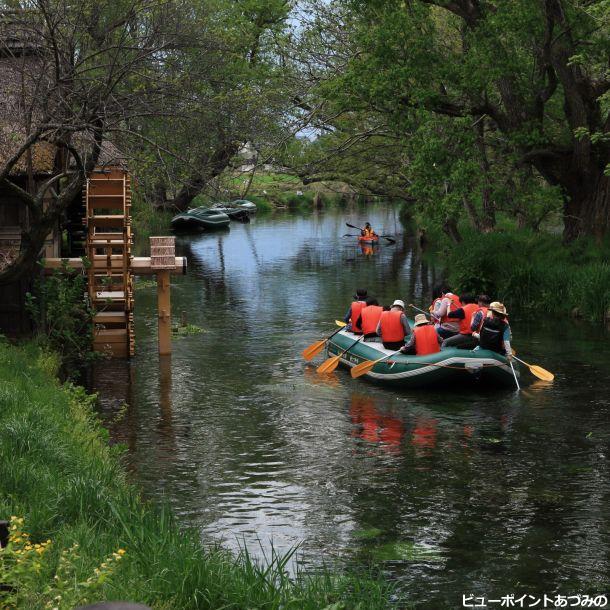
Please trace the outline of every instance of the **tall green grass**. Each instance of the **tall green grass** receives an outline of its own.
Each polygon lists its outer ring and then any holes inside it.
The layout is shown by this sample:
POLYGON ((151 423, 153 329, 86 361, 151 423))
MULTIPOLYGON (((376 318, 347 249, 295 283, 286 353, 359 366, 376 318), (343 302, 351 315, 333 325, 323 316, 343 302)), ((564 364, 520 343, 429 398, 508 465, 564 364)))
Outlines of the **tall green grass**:
POLYGON ((507 229, 502 232, 483 234, 467 231, 463 233, 464 241, 447 252, 446 257, 449 280, 455 290, 476 293, 484 292, 505 303, 511 309, 537 310, 546 314, 557 315, 569 313, 576 308, 583 317, 593 321, 602 321, 610 308, 610 243, 596 244, 591 240, 582 239, 568 246, 563 245, 559 236, 507 229))
POLYGON ((345 576, 326 571, 313 575, 302 574, 290 579, 285 568, 288 557, 273 556, 265 566, 253 560, 245 551, 236 556, 216 547, 203 547, 197 531, 179 528, 169 511, 142 502, 135 488, 128 483, 116 448, 108 448, 106 431, 101 427, 93 411, 94 398, 74 386, 59 384, 53 377, 58 365, 57 358, 32 345, 16 348, 0 339, 0 519, 15 515, 25 517, 25 529, 31 533, 32 543, 52 539, 38 570, 31 571, 17 582, 18 608, 72 607, 85 602, 76 583, 85 582, 114 550, 125 549, 125 554, 115 571, 102 581, 98 599, 122 599, 146 603, 158 609, 253 609, 386 608, 390 594, 386 586, 366 577, 345 576), (71 560, 70 579, 57 578, 62 550, 71 560), (51 602, 59 589, 71 605, 63 606, 61 600, 51 602))

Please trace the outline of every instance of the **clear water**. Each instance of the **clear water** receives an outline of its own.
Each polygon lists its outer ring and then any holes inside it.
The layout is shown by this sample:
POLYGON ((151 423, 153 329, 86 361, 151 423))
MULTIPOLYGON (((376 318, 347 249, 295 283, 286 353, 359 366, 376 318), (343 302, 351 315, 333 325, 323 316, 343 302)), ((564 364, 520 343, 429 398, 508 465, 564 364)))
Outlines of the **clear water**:
POLYGON ((523 392, 437 389, 394 392, 351 377, 343 370, 324 380, 314 370, 299 357, 302 348, 334 331, 334 320, 343 316, 355 287, 365 287, 386 302, 399 298, 419 304, 427 304, 436 269, 408 237, 363 254, 344 222, 360 224, 369 219, 379 232, 401 235, 395 208, 379 206, 311 214, 260 217, 245 225, 232 223, 230 232, 180 238, 177 248, 190 259, 188 276, 172 278, 172 308, 176 320, 184 311, 189 322, 203 327, 204 333, 174 340, 172 357, 159 359, 156 352, 156 293, 153 285, 136 290, 136 357, 129 365, 116 360, 98 367, 94 382, 114 438, 127 444, 133 476, 148 497, 169 501, 183 522, 199 526, 203 541, 220 541, 232 549, 244 544, 259 557, 298 546, 302 561, 309 566, 336 561, 354 567, 375 566, 396 581, 403 598, 421 608, 461 608, 463 593, 483 595, 608 592, 610 581, 610 393, 608 332, 600 327, 563 320, 511 318, 518 355, 557 374, 550 386, 522 371, 523 392))

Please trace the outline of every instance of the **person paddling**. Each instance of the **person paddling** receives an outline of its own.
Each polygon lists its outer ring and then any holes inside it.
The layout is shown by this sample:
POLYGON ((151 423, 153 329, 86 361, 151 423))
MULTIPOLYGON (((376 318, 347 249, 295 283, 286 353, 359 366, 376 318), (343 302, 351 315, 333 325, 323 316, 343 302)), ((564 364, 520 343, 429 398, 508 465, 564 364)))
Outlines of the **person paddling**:
POLYGON ((377 327, 384 308, 379 305, 377 300, 373 297, 368 297, 366 300, 366 305, 362 310, 360 316, 357 321, 357 326, 361 328, 364 335, 364 340, 374 341, 378 341, 377 327))
POLYGON ((366 222, 364 227, 361 231, 361 236, 365 238, 366 239, 372 239, 376 237, 376 235, 370 223, 366 222))
POLYGON ((478 334, 479 347, 475 349, 487 349, 504 355, 508 360, 512 360, 511 335, 511 330, 508 321, 508 315, 505 306, 499 302, 492 302, 489 307, 489 314, 485 319, 478 334))
POLYGON ((355 334, 362 334, 362 329, 356 325, 362 310, 366 305, 367 291, 366 289, 358 288, 353 296, 354 300, 348 309, 343 321, 347 324, 346 330, 353 332, 355 334))
POLYGON ((472 349, 478 345, 478 341, 473 338, 471 326, 474 314, 479 310, 479 306, 475 301, 475 297, 471 295, 466 294, 460 296, 461 307, 447 314, 447 318, 459 320, 459 333, 444 340, 441 345, 443 349, 452 347, 463 349, 472 349))
POLYGON ((405 305, 403 301, 396 299, 393 303, 389 311, 383 311, 376 329, 377 334, 381 337, 384 347, 391 350, 399 350, 404 344, 405 338, 412 333, 405 313, 405 305))
POLYGON ((429 322, 425 314, 416 314, 414 322, 414 329, 409 339, 404 347, 400 351, 405 354, 412 354, 420 356, 438 353, 440 350, 440 344, 442 340, 437 333, 433 324, 429 322))

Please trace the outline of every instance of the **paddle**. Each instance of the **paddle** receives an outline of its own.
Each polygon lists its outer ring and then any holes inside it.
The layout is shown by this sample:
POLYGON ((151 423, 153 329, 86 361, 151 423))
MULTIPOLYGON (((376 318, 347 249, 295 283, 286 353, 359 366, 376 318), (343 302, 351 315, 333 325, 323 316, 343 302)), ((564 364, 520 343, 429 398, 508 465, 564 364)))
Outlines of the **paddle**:
POLYGON ((342 352, 336 356, 330 357, 317 368, 316 372, 320 374, 324 374, 333 372, 337 367, 342 356, 346 354, 351 348, 363 338, 361 335, 357 340, 352 343, 349 347, 342 352))
POLYGON ((545 381, 552 381, 554 378, 554 374, 541 367, 537 365, 531 365, 517 357, 513 355, 513 358, 518 361, 527 366, 532 374, 538 378, 545 381))
POLYGON ((397 351, 376 360, 371 360, 365 361, 351 368, 350 375, 351 373, 352 378, 357 378, 369 372, 377 364, 382 361, 392 357, 400 353, 400 350, 397 351))
POLYGON ((323 340, 318 341, 312 344, 303 350, 302 355, 304 359, 308 361, 314 358, 318 353, 322 351, 327 341, 331 338, 346 326, 346 324, 335 319, 335 323, 341 327, 335 331, 328 337, 323 340))
POLYGON ((439 319, 438 317, 424 310, 419 308, 412 304, 409 304, 409 308, 410 307, 424 314, 433 318, 438 321, 439 319))
POLYGON ((516 385, 518 391, 520 391, 520 385, 518 380, 516 374, 512 361, 513 360, 509 360, 509 362, 511 369, 512 370, 516 385))
MULTIPOLYGON (((392 237, 385 235, 380 235, 378 236, 387 240, 391 243, 396 243, 396 240, 392 237)), ((356 226, 346 222, 345 224, 349 227, 352 228, 362 231, 361 227, 356 226)), ((358 237, 358 235, 344 235, 344 237, 347 236, 354 236, 358 237)))

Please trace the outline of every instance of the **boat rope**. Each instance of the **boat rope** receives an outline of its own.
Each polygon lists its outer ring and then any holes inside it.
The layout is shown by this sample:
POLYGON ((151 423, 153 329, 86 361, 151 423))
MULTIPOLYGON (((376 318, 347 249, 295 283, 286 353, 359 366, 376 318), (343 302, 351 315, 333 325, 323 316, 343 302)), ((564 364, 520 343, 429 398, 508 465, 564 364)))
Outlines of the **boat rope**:
POLYGON ((505 366, 505 363, 489 364, 484 363, 474 367, 460 366, 446 365, 437 363, 415 362, 400 362, 387 360, 387 364, 419 365, 420 366, 435 366, 443 368, 447 368, 469 372, 473 369, 477 370, 476 369, 488 367, 494 367, 505 366))

